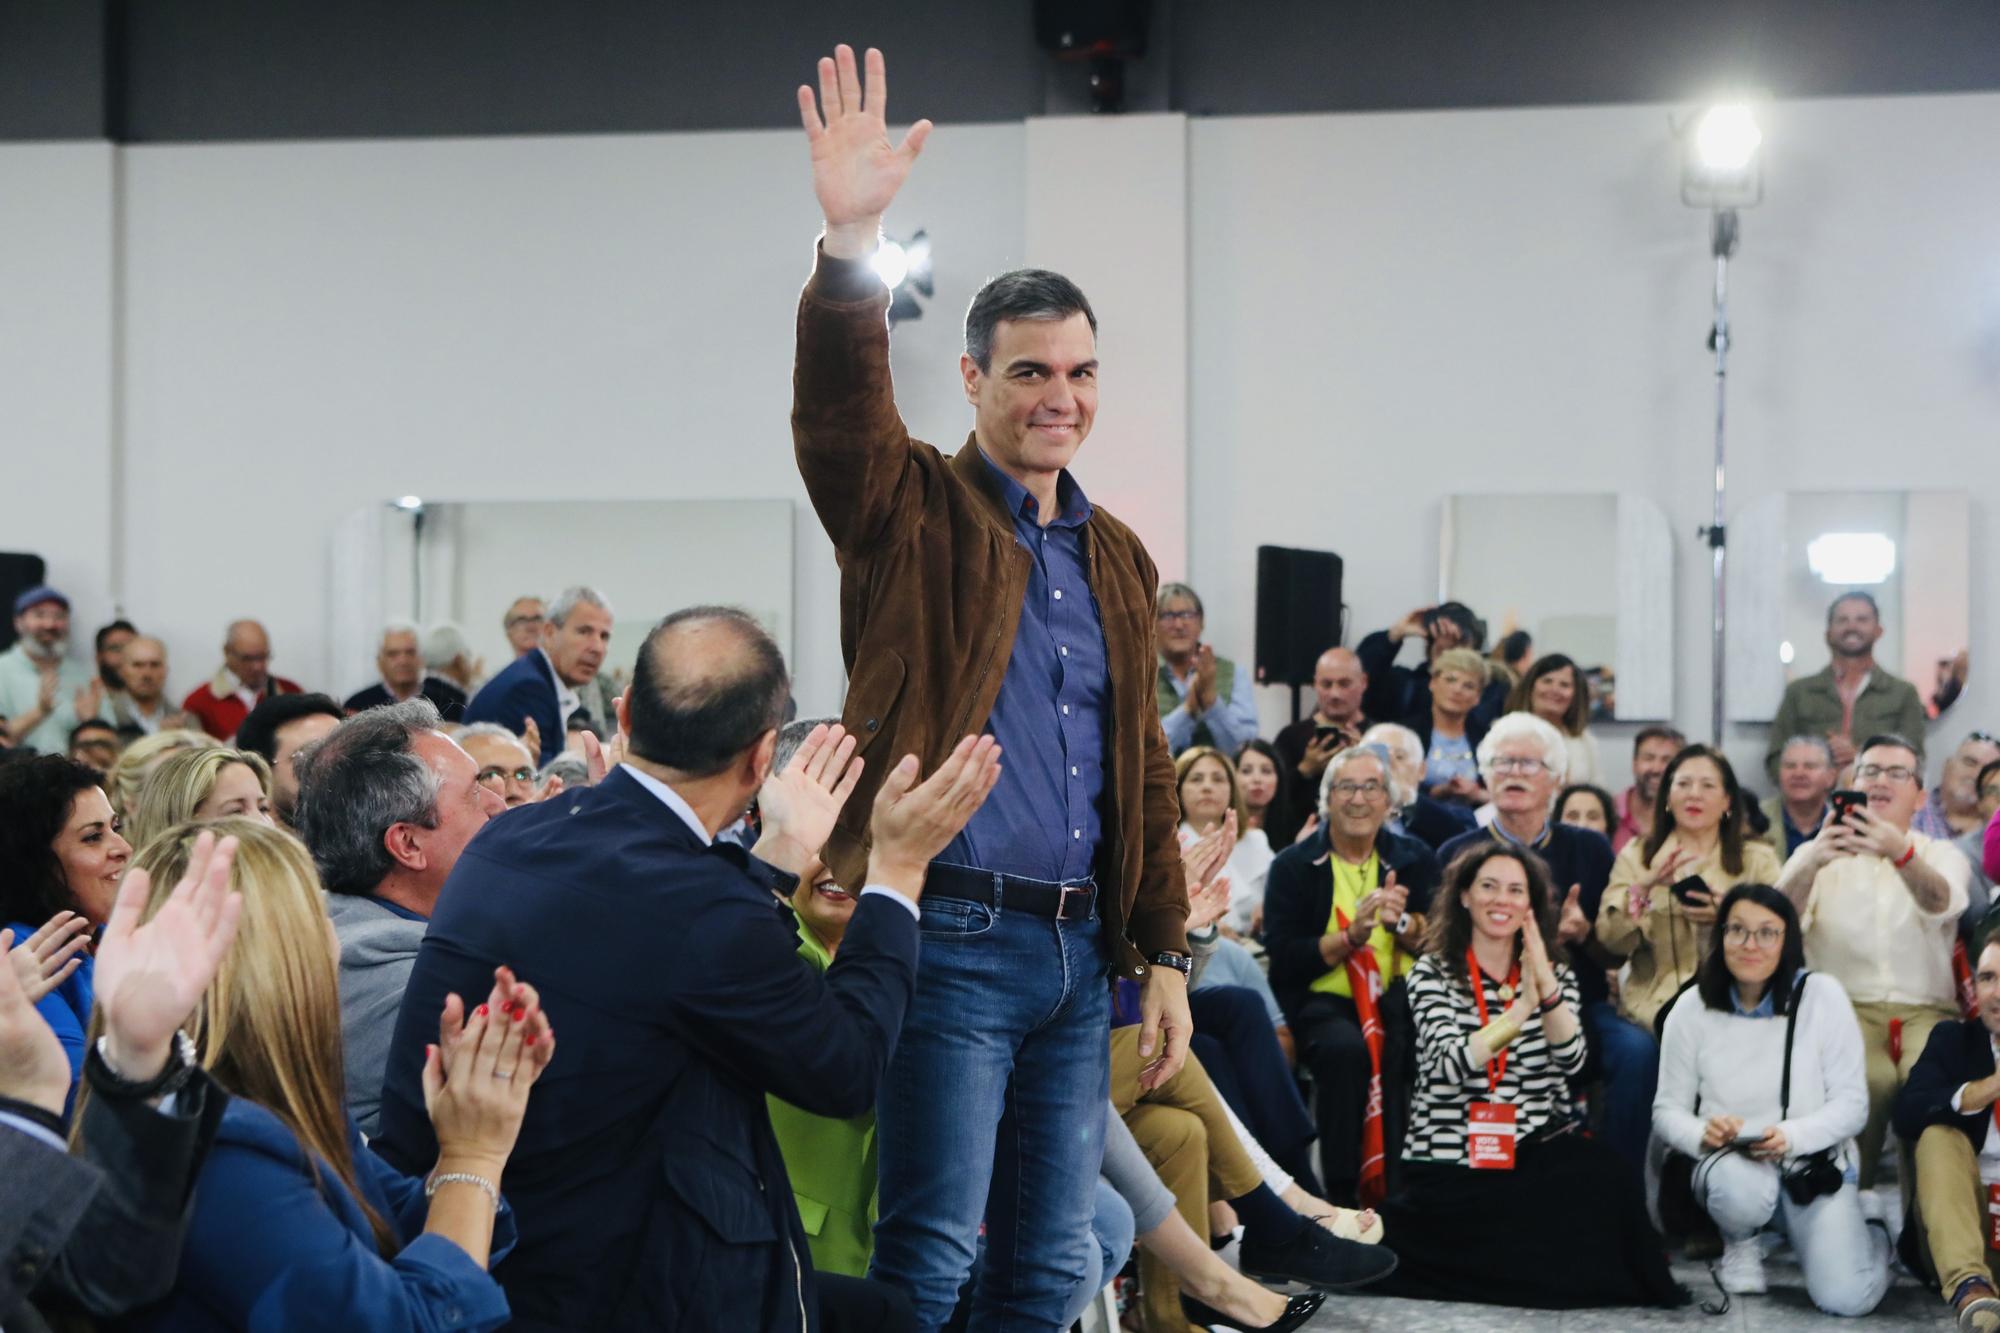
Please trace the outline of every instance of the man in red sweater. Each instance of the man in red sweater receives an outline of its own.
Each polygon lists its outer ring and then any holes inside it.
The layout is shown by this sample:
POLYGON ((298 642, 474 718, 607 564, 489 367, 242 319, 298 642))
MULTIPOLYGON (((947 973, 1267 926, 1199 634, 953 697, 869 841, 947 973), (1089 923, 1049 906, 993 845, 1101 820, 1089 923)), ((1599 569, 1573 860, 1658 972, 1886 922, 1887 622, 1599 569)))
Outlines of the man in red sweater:
POLYGON ((210 735, 225 741, 232 739, 251 709, 272 695, 302 693, 299 683, 269 674, 270 648, 268 636, 261 624, 253 620, 238 620, 229 626, 223 647, 224 665, 214 676, 187 696, 182 705, 210 735))

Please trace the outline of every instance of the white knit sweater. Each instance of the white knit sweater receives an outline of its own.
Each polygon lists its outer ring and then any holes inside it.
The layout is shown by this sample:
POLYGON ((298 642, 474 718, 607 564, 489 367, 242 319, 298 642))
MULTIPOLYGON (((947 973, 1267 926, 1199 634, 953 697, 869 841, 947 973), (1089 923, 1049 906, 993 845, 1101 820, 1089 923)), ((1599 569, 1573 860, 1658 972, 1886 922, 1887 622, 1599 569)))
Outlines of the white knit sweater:
POLYGON ((1849 1141, 1864 1128, 1868 1107, 1863 1040, 1851 1005, 1841 983, 1824 972, 1807 974, 1794 1040, 1789 1118, 1779 1120, 1786 1023, 1783 1013, 1758 1019, 1709 1008, 1694 989, 1677 999, 1665 1025, 1653 1118, 1655 1131, 1670 1147, 1694 1157, 1704 1155, 1701 1142, 1708 1117, 1720 1115, 1742 1116, 1746 1133, 1775 1125, 1783 1131, 1793 1158, 1849 1141))

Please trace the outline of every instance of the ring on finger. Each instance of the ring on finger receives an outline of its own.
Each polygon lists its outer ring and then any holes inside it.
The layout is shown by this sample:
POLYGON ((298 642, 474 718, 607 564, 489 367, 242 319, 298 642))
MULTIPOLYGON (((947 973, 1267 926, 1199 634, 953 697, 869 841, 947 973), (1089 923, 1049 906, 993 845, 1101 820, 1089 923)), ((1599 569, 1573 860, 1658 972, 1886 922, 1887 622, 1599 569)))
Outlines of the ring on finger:
POLYGON ((493 1077, 497 1079, 506 1080, 510 1080, 515 1077, 516 1071, 512 1070, 504 1070, 496 1068, 493 1072, 493 1077))

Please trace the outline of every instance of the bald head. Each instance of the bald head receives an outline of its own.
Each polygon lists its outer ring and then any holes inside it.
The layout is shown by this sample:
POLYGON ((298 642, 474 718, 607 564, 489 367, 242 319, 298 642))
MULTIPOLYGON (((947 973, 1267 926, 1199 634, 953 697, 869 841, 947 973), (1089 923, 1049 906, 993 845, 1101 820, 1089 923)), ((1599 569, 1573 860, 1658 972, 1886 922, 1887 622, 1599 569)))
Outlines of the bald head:
POLYGON ((123 648, 120 660, 120 674, 128 694, 147 713, 153 712, 164 691, 167 669, 167 655, 164 643, 156 637, 140 635, 129 639, 123 648))
POLYGON ((1332 647, 1322 654, 1316 664, 1314 674, 1317 720, 1322 724, 1349 727, 1357 726, 1361 718, 1361 700, 1367 684, 1367 677, 1357 656, 1345 647, 1332 647))
POLYGON ((239 620, 229 624, 223 648, 225 665, 250 691, 262 691, 267 680, 270 655, 269 640, 263 626, 255 620, 239 620))
POLYGON ((693 778, 718 773, 758 744, 782 722, 790 684, 779 648, 752 617, 734 608, 703 606, 675 613, 650 632, 639 652, 624 718, 634 756, 693 778))

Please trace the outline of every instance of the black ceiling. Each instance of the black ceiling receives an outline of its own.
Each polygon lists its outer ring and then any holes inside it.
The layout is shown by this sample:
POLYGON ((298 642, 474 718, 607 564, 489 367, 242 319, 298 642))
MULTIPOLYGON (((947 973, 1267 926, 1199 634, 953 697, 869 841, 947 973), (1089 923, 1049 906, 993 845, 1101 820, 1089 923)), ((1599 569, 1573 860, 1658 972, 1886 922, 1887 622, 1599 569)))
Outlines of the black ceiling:
MULTIPOLYGON (((1086 107, 1082 69, 1053 63, 1034 46, 1030 0, 744 0, 728 5, 605 0, 0 0, 0 140, 109 138, 126 142, 655 131, 778 127, 795 123, 791 86, 810 77, 813 58, 837 40, 881 45, 890 56, 897 112, 948 121, 1001 121, 1086 107)), ((1152 0, 1152 50, 1129 74, 1132 108, 1230 114, 1693 100, 1726 83, 1786 97, 2000 90, 2000 3, 1995 0, 1224 0, 1152 0)))

